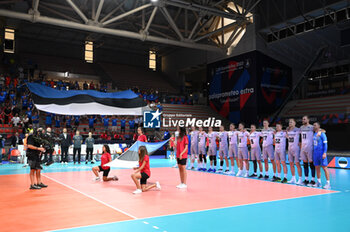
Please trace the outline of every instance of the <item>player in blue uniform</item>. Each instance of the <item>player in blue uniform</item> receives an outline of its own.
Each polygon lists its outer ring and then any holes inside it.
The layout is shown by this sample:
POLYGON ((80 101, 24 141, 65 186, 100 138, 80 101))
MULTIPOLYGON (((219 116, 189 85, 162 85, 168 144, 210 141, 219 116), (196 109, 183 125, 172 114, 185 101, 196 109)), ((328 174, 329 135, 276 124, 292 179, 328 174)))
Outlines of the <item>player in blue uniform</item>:
POLYGON ((313 125, 314 129, 314 134, 313 139, 314 143, 313 150, 313 158, 314 164, 316 168, 317 178, 317 182, 312 186, 315 187, 321 187, 321 166, 323 170, 324 170, 327 182, 327 184, 322 188, 329 189, 330 189, 330 179, 329 172, 327 167, 328 163, 327 158, 327 149, 328 147, 327 142, 327 138, 324 132, 318 133, 321 131, 319 122, 315 122, 313 125))

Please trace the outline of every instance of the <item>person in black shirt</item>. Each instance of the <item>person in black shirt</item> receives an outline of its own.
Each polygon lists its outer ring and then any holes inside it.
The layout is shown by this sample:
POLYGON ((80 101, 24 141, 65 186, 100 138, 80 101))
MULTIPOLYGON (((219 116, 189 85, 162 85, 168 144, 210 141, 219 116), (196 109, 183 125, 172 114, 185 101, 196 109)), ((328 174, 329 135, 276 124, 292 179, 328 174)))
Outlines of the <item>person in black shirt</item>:
MULTIPOLYGON (((30 183, 31 181, 30 189, 35 189, 33 190, 44 188, 48 186, 44 184, 43 184, 41 180, 41 170, 42 168, 40 164, 41 163, 40 158, 40 153, 42 152, 46 152, 44 148, 40 147, 40 143, 38 141, 34 136, 37 136, 32 134, 28 136, 27 143, 27 151, 28 163, 30 167, 30 183)), ((38 130, 40 134, 41 133, 39 128, 38 130)))

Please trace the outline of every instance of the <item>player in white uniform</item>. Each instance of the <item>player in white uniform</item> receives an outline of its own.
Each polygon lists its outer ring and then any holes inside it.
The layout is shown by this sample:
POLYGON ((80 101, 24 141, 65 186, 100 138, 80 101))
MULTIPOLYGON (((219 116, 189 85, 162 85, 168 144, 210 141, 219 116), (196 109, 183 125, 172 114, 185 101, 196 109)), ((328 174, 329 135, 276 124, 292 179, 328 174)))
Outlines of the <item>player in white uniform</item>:
POLYGON ((249 137, 249 133, 248 132, 244 130, 244 123, 240 123, 239 125, 238 140, 238 157, 239 167, 241 167, 243 168, 238 170, 237 176, 249 177, 249 166, 247 141, 249 137), (245 163, 245 167, 244 168, 243 162, 245 163))
POLYGON ((225 174, 227 174, 231 171, 229 171, 228 150, 228 134, 225 130, 224 126, 220 126, 219 133, 218 132, 219 144, 219 148, 220 166, 220 170, 219 168, 218 172, 223 172, 223 166, 224 160, 223 160, 225 157, 226 167, 225 174))
POLYGON ((190 139, 191 143, 190 148, 190 164, 189 169, 194 169, 194 166, 195 160, 198 155, 198 139, 199 131, 196 130, 196 127, 192 126, 191 128, 190 137, 191 135, 190 139))
POLYGON ((287 128, 288 148, 288 156, 292 177, 292 179, 287 183, 301 185, 302 183, 302 170, 300 164, 300 140, 299 142, 300 136, 300 129, 296 127, 296 123, 295 119, 291 118, 290 120, 289 118, 289 127, 287 128), (299 179, 300 180, 296 181, 294 164, 296 165, 299 178, 299 179))
POLYGON ((206 171, 207 160, 206 157, 206 149, 207 135, 205 131, 204 132, 202 127, 199 127, 198 140, 198 148, 199 158, 198 167, 198 171, 206 171))
POLYGON ((263 129, 261 135, 263 138, 263 156, 265 167, 265 174, 264 178, 267 179, 269 178, 269 174, 268 169, 269 171, 269 165, 268 160, 269 158, 271 162, 273 167, 273 176, 272 180, 274 180, 276 179, 275 175, 276 171, 276 167, 274 155, 273 140, 274 131, 273 129, 269 127, 269 122, 266 120, 264 120, 263 123, 263 129))
POLYGON ((228 173, 226 174, 231 175, 235 175, 234 166, 234 159, 236 159, 237 167, 238 165, 238 154, 237 139, 238 141, 237 134, 238 133, 235 129, 235 126, 232 122, 230 125, 230 131, 228 132, 229 142, 229 148, 228 155, 230 159, 231 163, 231 171, 228 173))
POLYGON ((208 172, 216 172, 217 160, 217 146, 216 141, 218 134, 217 132, 214 132, 212 127, 209 127, 207 136, 209 140, 208 154, 210 161, 210 167, 208 170, 208 172))
POLYGON ((275 157, 277 168, 277 173, 278 171, 277 177, 274 181, 285 183, 287 183, 287 175, 288 171, 286 163, 286 136, 287 138, 286 132, 282 131, 282 127, 281 123, 277 123, 276 126, 276 131, 274 136, 275 146, 275 157), (284 173, 284 177, 282 181, 281 180, 281 162, 282 164, 284 173))
POLYGON ((313 138, 314 134, 313 130, 313 126, 309 124, 309 117, 307 116, 303 116, 302 121, 302 126, 300 127, 302 140, 301 146, 301 150, 300 155, 303 162, 305 179, 303 183, 305 185, 309 185, 311 186, 315 184, 315 167, 313 163, 313 138), (312 177, 311 181, 309 183, 308 177, 309 179, 309 166, 310 166, 312 177))
MULTIPOLYGON (((263 174, 263 169, 261 159, 261 155, 260 140, 261 132, 257 132, 256 130, 256 126, 255 124, 251 124, 251 131, 249 136, 251 148, 251 153, 250 151, 251 156, 251 160, 256 160, 259 166, 260 174, 258 178, 261 179, 263 178, 262 172, 263 174)), ((257 175, 256 171, 249 177, 257 177, 257 175)))

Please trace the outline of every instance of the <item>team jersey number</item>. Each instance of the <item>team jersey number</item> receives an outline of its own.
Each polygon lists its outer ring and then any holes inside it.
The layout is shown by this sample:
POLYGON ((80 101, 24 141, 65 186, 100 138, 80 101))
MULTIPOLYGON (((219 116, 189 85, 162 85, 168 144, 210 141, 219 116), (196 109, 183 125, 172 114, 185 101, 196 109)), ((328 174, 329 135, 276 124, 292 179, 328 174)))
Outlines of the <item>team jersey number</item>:
POLYGON ((294 141, 294 138, 292 137, 291 137, 287 140, 291 143, 295 142, 294 141))
POLYGON ((263 140, 266 141, 267 140, 267 136, 263 136, 263 140))
POLYGON ((305 139, 307 138, 307 135, 306 134, 302 134, 302 138, 305 139))
POLYGON ((275 140, 278 145, 280 143, 280 139, 277 139, 275 140))
POLYGON ((254 140, 252 138, 251 140, 251 144, 254 144, 254 140))

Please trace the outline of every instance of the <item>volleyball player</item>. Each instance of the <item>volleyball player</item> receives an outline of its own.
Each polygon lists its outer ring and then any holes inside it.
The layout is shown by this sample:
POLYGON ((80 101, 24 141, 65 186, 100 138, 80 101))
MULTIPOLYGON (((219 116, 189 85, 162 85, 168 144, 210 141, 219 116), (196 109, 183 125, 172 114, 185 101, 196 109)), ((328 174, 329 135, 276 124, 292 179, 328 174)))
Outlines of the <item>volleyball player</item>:
POLYGON ((327 184, 322 188, 329 189, 330 189, 330 177, 329 172, 327 166, 328 165, 327 158, 327 154, 328 143, 327 138, 324 132, 321 132, 320 126, 321 125, 317 122, 313 124, 314 130, 314 134, 313 139, 314 143, 313 150, 313 159, 315 166, 317 174, 317 182, 312 186, 315 187, 321 187, 321 166, 323 170, 324 170, 327 182, 327 184))
POLYGON ((313 186, 315 183, 315 167, 313 163, 313 144, 314 130, 312 125, 310 125, 308 116, 303 116, 302 121, 302 126, 300 127, 302 140, 301 146, 301 150, 300 154, 303 161, 305 179, 303 183, 304 185, 308 185, 313 186), (309 167, 310 165, 311 173, 312 177, 310 181, 309 176, 309 167))
POLYGON ((199 155, 198 170, 201 171, 206 171, 207 162, 206 155, 206 150, 207 134, 203 129, 203 127, 199 127, 198 140, 198 151, 199 155))
POLYGON ((191 157, 189 169, 194 169, 194 165, 196 156, 198 156, 198 139, 199 131, 197 131, 195 126, 193 126, 192 128, 191 126, 190 139, 191 144, 190 147, 190 157, 191 157))
POLYGON ((237 137, 237 133, 238 133, 235 128, 235 126, 232 122, 230 125, 230 131, 228 132, 229 142, 229 147, 228 156, 230 157, 231 165, 231 171, 228 173, 226 174, 231 175, 235 175, 234 166, 234 159, 236 159, 236 163, 238 167, 238 156, 237 137))
POLYGON ((224 126, 220 126, 219 133, 218 132, 219 142, 219 151, 220 163, 220 167, 219 172, 223 172, 223 166, 224 160, 222 159, 225 159, 226 167, 225 174, 227 174, 231 171, 229 170, 228 151, 228 134, 225 130, 224 126))
MULTIPOLYGON (((251 160, 255 161, 258 163, 260 172, 259 179, 262 179, 263 177, 262 172, 263 174, 263 169, 261 159, 261 155, 260 140, 261 132, 257 132, 256 130, 256 126, 255 124, 251 124, 251 129, 249 137, 250 141, 251 149, 250 155, 251 153, 251 160)), ((254 169, 254 173, 249 177, 257 177, 257 174, 255 170, 254 169)))
POLYGON ((110 167, 104 165, 112 161, 111 155, 110 153, 110 149, 108 145, 103 145, 102 152, 103 150, 103 153, 101 157, 101 164, 102 165, 93 167, 92 170, 96 177, 95 178, 96 181, 100 181, 99 172, 103 172, 103 181, 110 181, 114 180, 116 181, 119 179, 115 176, 111 177, 113 178, 108 177, 108 175, 110 171, 110 167))
POLYGON ((212 127, 209 127, 207 136, 209 140, 208 154, 210 161, 210 167, 208 170, 208 172, 216 172, 217 160, 216 156, 217 154, 217 150, 216 137, 217 139, 218 133, 216 132, 214 132, 212 127))
POLYGON ((282 131, 282 127, 281 123, 277 123, 276 126, 276 131, 274 136, 275 144, 275 157, 277 168, 277 172, 278 172, 277 176, 274 181, 285 183, 287 183, 287 176, 288 170, 286 164, 286 136, 287 138, 286 132, 282 131), (282 164, 284 173, 284 177, 282 181, 281 180, 281 162, 282 164))
POLYGON ((143 131, 142 127, 138 127, 137 131, 138 133, 137 141, 145 142, 149 142, 147 140, 147 138, 143 131))
POLYGON ((263 129, 261 135, 263 138, 263 156, 265 167, 265 174, 264 178, 267 179, 269 178, 269 165, 268 160, 269 158, 271 162, 273 167, 273 176, 272 180, 274 180, 276 179, 275 175, 276 171, 276 167, 274 155, 273 141, 274 131, 273 129, 269 127, 269 122, 266 120, 264 120, 263 123, 263 129))
POLYGON ((176 144, 176 149, 177 161, 179 169, 181 183, 177 186, 175 187, 182 189, 187 188, 187 177, 186 166, 188 149, 188 145, 189 143, 185 128, 180 126, 179 131, 179 136, 177 137, 176 144))
POLYGON ((147 180, 151 175, 150 167, 149 158, 147 150, 145 146, 140 146, 138 150, 139 158, 139 167, 134 168, 135 172, 131 175, 131 177, 135 184, 137 189, 132 193, 135 194, 139 194, 143 192, 147 191, 153 188, 157 188, 160 191, 161 187, 158 181, 154 184, 147 186, 147 180))
POLYGON ((248 152, 247 141, 249 137, 249 133, 248 132, 244 130, 244 123, 240 122, 242 123, 239 123, 238 142, 238 160, 240 169, 239 170, 237 174, 237 176, 249 177, 249 167, 248 152), (245 167, 244 165, 245 163, 245 167))
POLYGON ((288 156, 292 177, 292 179, 287 183, 301 185, 302 183, 302 170, 300 164, 300 129, 296 127, 296 123, 295 119, 291 118, 290 120, 289 118, 289 127, 287 128, 288 148, 288 156), (297 167, 298 177, 299 175, 299 179, 300 180, 296 181, 295 172, 295 166, 297 167))
MULTIPOLYGON (((175 132, 175 144, 174 151, 176 156, 177 150, 176 152, 177 146, 176 148, 177 141, 178 135, 179 137, 180 128, 178 125, 177 128, 175 132)), ((177 168, 178 166, 177 161, 174 166, 173 167, 173 168, 177 168)))

